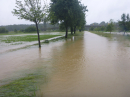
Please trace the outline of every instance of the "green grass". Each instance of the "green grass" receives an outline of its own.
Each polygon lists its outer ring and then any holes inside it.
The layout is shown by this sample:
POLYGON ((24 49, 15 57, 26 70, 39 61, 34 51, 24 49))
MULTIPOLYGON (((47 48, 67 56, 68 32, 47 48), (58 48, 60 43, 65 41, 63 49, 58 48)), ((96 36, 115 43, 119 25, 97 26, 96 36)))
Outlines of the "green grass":
MULTIPOLYGON (((17 42, 22 42, 20 41, 25 42, 37 41, 38 40, 38 36, 36 35, 26 35, 22 36, 9 36, 1 39, 2 42, 8 43, 17 42)), ((42 40, 54 37, 58 36, 62 36, 60 35, 40 35, 40 40, 42 40)))
POLYGON ((77 31, 74 35, 74 32, 72 35, 70 31, 68 34, 68 38, 71 38, 73 36, 83 36, 84 33, 82 32, 77 31))
MULTIPOLYGON (((3 37, 1 35, 0 40, 1 42, 10 43, 12 43, 12 45, 22 44, 22 42, 26 42, 37 41, 38 40, 38 36, 36 35, 22 35, 21 33, 21 36, 12 36, 14 35, 20 35, 18 34, 14 34, 11 36, 3 37)), ((57 37, 58 36, 62 36, 60 35, 40 35, 40 40, 44 40, 50 38, 57 37)), ((76 34, 71 35, 69 31, 68 34, 68 38, 71 38, 73 36, 81 36, 84 34, 81 32, 76 32, 76 34)), ((7 35, 6 34, 3 34, 3 35, 7 35)), ((11 34, 7 34, 8 35, 9 35, 11 34)), ((62 39, 65 37, 61 38, 62 39)))
MULTIPOLYGON (((0 87, 0 97, 36 97, 36 91, 40 90, 39 89, 38 87, 39 79, 44 78, 43 75, 37 74, 30 74, 24 77, 13 81, 7 84, 0 87)), ((44 81, 44 79, 41 80, 44 81)))
POLYGON ((89 32, 102 36, 111 38, 112 36, 112 34, 108 33, 101 32, 91 31, 89 32))

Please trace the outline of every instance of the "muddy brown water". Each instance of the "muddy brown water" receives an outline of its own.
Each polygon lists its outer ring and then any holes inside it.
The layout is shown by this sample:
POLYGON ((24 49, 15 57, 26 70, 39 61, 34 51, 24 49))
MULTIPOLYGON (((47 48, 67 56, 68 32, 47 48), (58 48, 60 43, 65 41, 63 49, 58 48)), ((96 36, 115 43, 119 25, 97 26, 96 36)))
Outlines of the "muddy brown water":
POLYGON ((119 40, 120 39, 115 40, 93 34, 89 32, 84 32, 84 36, 72 37, 72 39, 58 41, 43 45, 41 49, 38 49, 37 46, 33 46, 23 49, 11 52, 10 52, 0 55, 0 79, 3 79, 15 74, 15 72, 26 69, 31 70, 35 68, 42 67, 47 73, 48 81, 45 85, 41 85, 40 93, 38 93, 44 97, 130 97, 130 47, 125 46, 125 41, 119 40))

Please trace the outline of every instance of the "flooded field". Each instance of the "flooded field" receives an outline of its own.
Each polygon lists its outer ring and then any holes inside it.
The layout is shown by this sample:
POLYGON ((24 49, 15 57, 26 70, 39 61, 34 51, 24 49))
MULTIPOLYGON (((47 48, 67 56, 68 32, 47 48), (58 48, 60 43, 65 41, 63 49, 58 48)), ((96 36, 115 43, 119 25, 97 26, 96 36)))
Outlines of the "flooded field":
POLYGON ((130 47, 127 46, 126 43, 129 44, 125 40, 117 39, 121 37, 114 37, 114 39, 104 37, 88 32, 84 32, 84 36, 75 36, 70 39, 66 40, 60 40, 55 42, 51 42, 48 44, 42 44, 42 46, 40 50, 37 45, 30 46, 25 48, 0 54, 0 80, 3 80, 9 78, 9 77, 20 76, 19 72, 26 71, 32 71, 36 69, 37 68, 42 68, 46 71, 47 75, 48 82, 46 84, 42 85, 40 90, 38 93, 44 97, 130 97, 130 91, 129 93, 130 87, 130 47))

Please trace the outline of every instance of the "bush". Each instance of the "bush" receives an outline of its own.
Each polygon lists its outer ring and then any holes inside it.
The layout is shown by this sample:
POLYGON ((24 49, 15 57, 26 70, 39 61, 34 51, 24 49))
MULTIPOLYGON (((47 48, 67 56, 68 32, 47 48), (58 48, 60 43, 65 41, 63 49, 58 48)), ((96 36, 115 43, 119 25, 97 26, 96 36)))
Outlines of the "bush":
POLYGON ((35 26, 31 26, 27 28, 26 27, 25 32, 36 32, 37 30, 35 26))
POLYGON ((8 30, 6 28, 2 27, 0 29, 0 33, 8 33, 8 30))

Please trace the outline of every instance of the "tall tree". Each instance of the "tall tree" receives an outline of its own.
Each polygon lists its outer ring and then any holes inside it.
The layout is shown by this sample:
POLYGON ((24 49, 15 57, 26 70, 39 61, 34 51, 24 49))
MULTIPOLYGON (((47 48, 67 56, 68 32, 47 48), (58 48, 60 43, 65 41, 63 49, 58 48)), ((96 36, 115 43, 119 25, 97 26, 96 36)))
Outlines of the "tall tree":
POLYGON ((128 13, 127 16, 124 12, 121 16, 121 21, 118 21, 119 25, 122 30, 124 30, 124 35, 126 31, 130 30, 130 18, 128 13))
POLYGON ((129 14, 127 14, 126 19, 126 26, 128 32, 130 29, 130 19, 129 14))
POLYGON ((82 4, 80 4, 82 3, 77 0, 74 0, 72 5, 71 8, 71 12, 70 10, 71 14, 71 26, 73 26, 74 34, 76 32, 76 28, 78 28, 80 31, 83 30, 86 23, 85 16, 85 12, 88 11, 87 8, 87 6, 85 6, 82 4))
POLYGON ((81 26, 80 23, 81 23, 80 20, 82 19, 82 15, 84 14, 79 14, 83 12, 85 7, 83 5, 81 8, 80 3, 78 0, 51 0, 50 7, 49 19, 50 19, 52 24, 60 23, 62 26, 62 28, 64 24, 64 29, 65 27, 66 31, 65 37, 67 38, 68 33, 68 29, 69 27, 71 28, 71 32, 73 32, 74 29, 74 33, 78 24, 79 25, 81 26))
POLYGON ((110 32, 111 33, 114 29, 114 23, 112 19, 109 21, 109 25, 108 23, 106 30, 110 32))
POLYGON ((23 1, 17 0, 16 1, 16 9, 15 9, 11 12, 16 16, 18 16, 18 19, 25 19, 35 23, 37 30, 38 39, 39 47, 41 47, 40 40, 39 32, 38 25, 42 20, 43 19, 45 6, 43 8, 41 5, 41 0, 24 0, 24 3, 21 2, 23 1))
POLYGON ((52 24, 55 24, 59 22, 63 25, 65 26, 66 32, 65 38, 67 38, 68 32, 69 23, 70 19, 69 10, 73 0, 51 0, 50 6, 50 10, 48 11, 50 11, 49 18, 50 19, 52 24))

